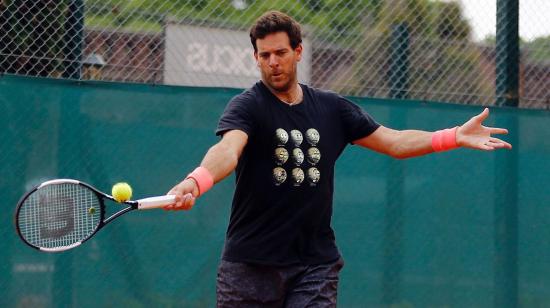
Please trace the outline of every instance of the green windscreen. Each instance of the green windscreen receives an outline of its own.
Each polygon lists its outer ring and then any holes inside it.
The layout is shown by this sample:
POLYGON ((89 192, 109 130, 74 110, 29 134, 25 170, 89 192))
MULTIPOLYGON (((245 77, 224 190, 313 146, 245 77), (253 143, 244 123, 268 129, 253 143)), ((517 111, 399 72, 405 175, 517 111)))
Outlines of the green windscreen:
MULTIPOLYGON (((94 238, 73 250, 57 254, 42 253, 25 245, 16 235, 13 216, 17 202, 24 193, 43 181, 56 178, 76 178, 109 193, 113 183, 124 181, 132 185, 135 198, 164 194, 199 164, 204 154, 218 139, 213 132, 227 102, 241 90, 217 88, 194 88, 26 78, 6 75, 0 77, 0 171, 0 190, 5 214, 0 215, 0 307, 118 307, 215 307, 216 270, 222 250, 234 186, 234 177, 230 176, 198 200, 193 210, 187 212, 143 211, 124 215, 99 232, 94 238)), ((493 307, 497 298, 516 292, 521 307, 549 307, 550 298, 550 115, 548 111, 494 108, 485 125, 510 128, 510 135, 501 137, 514 144, 513 150, 490 152, 462 149, 400 161, 356 146, 349 146, 338 161, 336 168, 333 226, 345 265, 340 277, 338 304, 342 307, 493 307)), ((434 130, 459 125, 483 109, 477 106, 361 98, 351 98, 383 125, 398 129, 434 130)), ((109 202, 108 206, 113 213, 120 206, 109 202)))

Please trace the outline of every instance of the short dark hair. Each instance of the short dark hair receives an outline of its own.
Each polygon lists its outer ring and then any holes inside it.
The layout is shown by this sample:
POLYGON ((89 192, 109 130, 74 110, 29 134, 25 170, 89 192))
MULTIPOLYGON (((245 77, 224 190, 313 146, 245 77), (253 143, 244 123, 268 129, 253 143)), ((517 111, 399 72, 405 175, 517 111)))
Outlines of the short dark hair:
POLYGON ((300 24, 291 17, 279 11, 268 11, 258 18, 250 29, 250 39, 256 53, 257 50, 256 40, 265 38, 269 34, 280 32, 286 32, 290 40, 290 44, 293 49, 297 48, 302 41, 301 27, 300 24))

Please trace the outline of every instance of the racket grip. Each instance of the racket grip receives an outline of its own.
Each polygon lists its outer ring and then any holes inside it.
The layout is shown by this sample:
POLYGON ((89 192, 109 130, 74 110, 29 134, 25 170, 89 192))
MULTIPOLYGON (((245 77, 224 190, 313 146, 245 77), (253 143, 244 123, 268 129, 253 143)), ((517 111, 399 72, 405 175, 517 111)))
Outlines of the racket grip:
POLYGON ((163 195, 165 196, 160 196, 152 197, 136 200, 138 204, 138 208, 139 210, 150 209, 162 208, 162 207, 175 203, 175 195, 163 195))

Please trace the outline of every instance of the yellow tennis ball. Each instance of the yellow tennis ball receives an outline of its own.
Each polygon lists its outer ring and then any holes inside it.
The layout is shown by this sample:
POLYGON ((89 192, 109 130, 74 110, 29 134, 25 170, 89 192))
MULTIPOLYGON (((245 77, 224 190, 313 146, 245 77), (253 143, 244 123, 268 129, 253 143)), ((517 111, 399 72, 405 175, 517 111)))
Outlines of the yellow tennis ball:
POLYGON ((116 183, 112 188, 112 195, 115 200, 119 202, 129 201, 132 195, 132 189, 128 183, 116 183))

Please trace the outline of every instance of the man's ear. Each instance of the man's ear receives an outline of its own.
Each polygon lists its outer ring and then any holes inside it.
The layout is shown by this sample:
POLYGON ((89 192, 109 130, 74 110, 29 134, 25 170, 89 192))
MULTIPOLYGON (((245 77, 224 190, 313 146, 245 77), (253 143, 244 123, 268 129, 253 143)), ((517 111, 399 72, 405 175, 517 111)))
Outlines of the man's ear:
POLYGON ((302 43, 300 43, 294 50, 297 56, 297 61, 300 61, 302 57, 303 47, 302 43))

